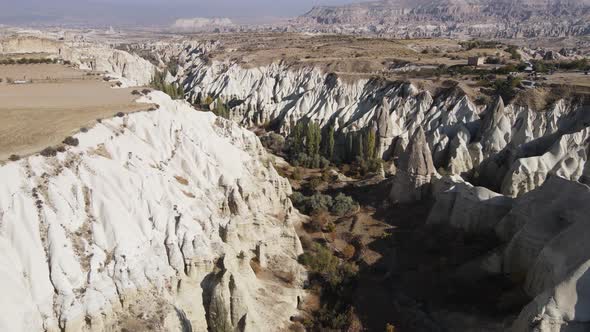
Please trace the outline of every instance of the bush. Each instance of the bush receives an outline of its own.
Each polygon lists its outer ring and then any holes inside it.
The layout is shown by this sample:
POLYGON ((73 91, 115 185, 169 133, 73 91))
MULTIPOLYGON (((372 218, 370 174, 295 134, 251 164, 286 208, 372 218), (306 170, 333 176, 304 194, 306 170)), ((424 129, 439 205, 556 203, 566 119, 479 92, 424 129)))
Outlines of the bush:
POLYGON ((141 94, 138 90, 134 90, 130 93, 133 95, 140 95, 141 94))
POLYGON ((326 233, 334 233, 336 230, 336 225, 332 222, 328 222, 323 229, 326 233))
POLYGON ((152 91, 149 89, 143 89, 142 92, 145 96, 146 95, 150 93, 152 91))
POLYGON ((294 206, 304 214, 312 215, 321 211, 330 211, 332 204, 332 197, 318 193, 308 197, 298 192, 294 192, 291 196, 291 200, 294 206))
POLYGON ((308 188, 312 191, 317 191, 318 189, 323 183, 322 179, 319 177, 315 177, 309 181, 308 184, 308 188))
POLYGON ((291 200, 294 206, 297 208, 304 206, 306 201, 306 195, 305 197, 302 193, 295 191, 294 191, 290 197, 291 200))
POLYGON ((89 132, 87 131, 89 130, 85 127, 81 127, 83 128, 80 128, 80 132, 85 133, 89 132))
POLYGON ((355 211, 358 207, 358 204, 351 197, 347 196, 340 192, 334 199, 331 210, 332 213, 339 216, 343 216, 350 213, 355 211))
POLYGON ((70 146, 74 146, 74 147, 79 145, 79 140, 76 138, 69 136, 64 139, 63 143, 70 146))
POLYGON ((493 84, 494 94, 501 96, 504 102, 508 103, 516 96, 517 92, 516 88, 520 85, 522 79, 518 78, 510 77, 504 80, 496 80, 493 84))
POLYGON ((119 112, 114 116, 119 117, 124 117, 125 114, 123 112, 119 112))
POLYGON ((352 245, 348 244, 343 250, 342 253, 345 259, 348 260, 352 259, 355 255, 356 251, 355 247, 352 245))
POLYGON ((331 291, 338 293, 342 283, 348 282, 355 277, 358 272, 358 267, 352 264, 346 263, 341 263, 339 259, 327 248, 316 243, 313 245, 313 249, 301 255, 299 259, 300 263, 306 266, 309 272, 318 275, 331 287, 331 291))
POLYGON ((20 156, 18 155, 13 154, 11 155, 10 155, 8 159, 11 161, 16 161, 20 160, 20 156))
POLYGON ((281 154, 283 151, 285 143, 285 138, 277 133, 272 132, 266 136, 262 136, 260 139, 263 146, 275 154, 281 154))
POLYGON ((41 155, 45 157, 53 157, 57 155, 57 151, 55 148, 51 147, 48 147, 46 148, 40 152, 41 155))
POLYGON ((308 198, 306 209, 309 213, 314 213, 314 212, 323 210, 325 211, 329 211, 332 205, 332 197, 327 195, 324 195, 319 193, 315 193, 315 194, 308 198))
POLYGON ((314 212, 311 218, 311 220, 309 224, 310 229, 315 232, 321 231, 325 230, 323 229, 328 225, 329 221, 329 214, 326 210, 323 210, 314 212))
POLYGON ((300 167, 296 167, 293 172, 292 174, 292 178, 295 180, 301 180, 303 177, 303 172, 301 168, 300 167))

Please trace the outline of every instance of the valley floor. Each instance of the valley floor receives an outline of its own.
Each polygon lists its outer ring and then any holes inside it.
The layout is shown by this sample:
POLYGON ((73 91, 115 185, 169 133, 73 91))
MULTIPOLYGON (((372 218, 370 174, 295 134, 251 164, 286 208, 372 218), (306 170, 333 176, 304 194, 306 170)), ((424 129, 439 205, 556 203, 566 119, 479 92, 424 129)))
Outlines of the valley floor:
MULTIPOLYGON (((386 203, 391 185, 390 180, 375 176, 365 180, 354 180, 325 184, 319 191, 334 197, 341 192, 352 197, 361 205, 357 212, 343 217, 330 216, 336 227, 332 232, 310 230, 309 222, 298 230, 304 244, 310 240, 321 243, 332 251, 334 255, 357 265, 359 269, 355 281, 342 298, 350 300, 345 306, 355 317, 348 317, 349 330, 362 326, 365 331, 386 331, 389 325, 398 331, 505 331, 517 316, 523 305, 529 301, 517 284, 506 278, 491 278, 472 274, 468 264, 498 246, 497 239, 439 227, 434 228, 425 225, 432 203, 428 201, 416 204, 392 206, 386 203), (352 257, 347 257, 346 248, 351 242, 361 240, 363 249, 352 257)), ((311 293, 314 300, 308 300, 305 309, 312 317, 317 316, 319 309, 328 303, 324 298, 317 303, 322 291, 315 289, 311 293)), ((320 171, 305 169, 301 181, 291 180, 294 188, 305 188, 306 182, 320 171)), ((290 176, 295 168, 283 164, 280 168, 284 175, 290 176)))

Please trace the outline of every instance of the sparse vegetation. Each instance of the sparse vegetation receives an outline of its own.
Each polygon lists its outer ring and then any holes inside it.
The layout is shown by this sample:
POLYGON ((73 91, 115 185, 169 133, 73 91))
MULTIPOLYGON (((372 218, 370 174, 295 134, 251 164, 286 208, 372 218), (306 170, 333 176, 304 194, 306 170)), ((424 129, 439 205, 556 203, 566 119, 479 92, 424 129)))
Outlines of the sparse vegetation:
POLYGON ((24 58, 14 59, 10 58, 8 59, 0 59, 0 65, 5 65, 26 64, 53 64, 57 63, 57 59, 45 58, 24 58))
POLYGON ((69 136, 64 139, 63 143, 70 146, 74 146, 74 147, 79 145, 79 141, 78 139, 71 136, 69 136))
POLYGON ((161 91, 169 95, 173 99, 182 99, 184 96, 184 91, 182 87, 183 86, 166 83, 164 74, 158 71, 157 70, 150 84, 150 86, 153 88, 161 91))
POLYGON ((44 149, 40 152, 41 157, 42 156, 47 157, 52 157, 56 156, 58 151, 54 148, 52 147, 48 147, 44 149))
POLYGON ((332 207, 331 212, 339 216, 343 216, 352 212, 358 209, 358 204, 351 197, 347 196, 342 193, 340 193, 334 198, 332 207))
POLYGON ((517 77, 509 77, 505 79, 500 79, 495 81, 492 86, 495 95, 501 96, 505 103, 509 102, 516 96, 517 92, 517 88, 520 84, 522 80, 517 77))
POLYGON ((331 250, 324 246, 314 243, 311 249, 299 257, 300 264, 305 265, 310 273, 310 280, 314 283, 318 284, 321 290, 321 295, 324 304, 311 320, 305 322, 306 327, 310 330, 343 330, 349 325, 350 319, 350 308, 348 303, 351 303, 352 289, 357 277, 358 267, 354 264, 341 260, 333 254, 331 250))

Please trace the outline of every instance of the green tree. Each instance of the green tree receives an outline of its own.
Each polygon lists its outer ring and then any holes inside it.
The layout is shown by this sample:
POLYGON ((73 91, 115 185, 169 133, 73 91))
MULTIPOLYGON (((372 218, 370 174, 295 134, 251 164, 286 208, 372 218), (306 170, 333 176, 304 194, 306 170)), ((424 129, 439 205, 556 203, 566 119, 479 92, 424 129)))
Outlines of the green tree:
POLYGON ((367 134, 367 138, 365 141, 365 152, 364 154, 367 160, 371 160, 375 158, 375 154, 376 136, 374 129, 370 128, 367 134))
POLYGON ((321 141, 321 132, 320 128, 318 124, 314 122, 310 122, 307 126, 306 131, 306 138, 305 142, 307 154, 311 157, 315 156, 315 155, 319 154, 320 145, 321 141))
POLYGON ((215 114, 226 119, 229 118, 229 111, 223 100, 221 98, 217 98, 216 103, 216 105, 215 114))
POLYGON ((213 99, 210 95, 208 95, 202 100, 201 104, 203 105, 207 105, 208 106, 213 103, 214 100, 213 99))
POLYGON ((291 134, 292 138, 291 149, 291 154, 292 156, 296 156, 300 154, 300 153, 304 151, 305 131, 305 126, 302 122, 298 122, 293 129, 292 133, 291 134))
POLYGON ((365 147, 363 143, 363 136, 361 135, 357 135, 356 150, 356 156, 354 157, 357 157, 361 159, 363 159, 365 158, 364 153, 364 149, 365 147))
POLYGON ((332 160, 334 156, 334 148, 335 144, 334 131, 334 127, 335 126, 331 125, 328 131, 326 143, 326 151, 325 156, 330 160, 332 160))
POLYGON ((355 156, 354 149, 354 134, 352 133, 348 133, 347 136, 347 142, 346 153, 348 161, 350 161, 354 160, 355 156))

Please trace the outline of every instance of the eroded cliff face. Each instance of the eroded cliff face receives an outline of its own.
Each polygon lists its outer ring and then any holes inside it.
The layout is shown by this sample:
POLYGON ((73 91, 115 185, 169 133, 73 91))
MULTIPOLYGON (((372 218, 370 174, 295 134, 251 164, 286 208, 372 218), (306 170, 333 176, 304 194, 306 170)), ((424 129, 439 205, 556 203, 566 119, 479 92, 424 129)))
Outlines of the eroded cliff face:
POLYGON ((317 121, 323 128, 334 125, 341 139, 346 133, 372 128, 377 131, 380 156, 396 161, 398 171, 393 178, 390 198, 395 204, 424 199, 434 192, 435 204, 428 219, 428 224, 441 224, 475 233, 494 233, 505 243, 489 257, 482 257, 480 267, 483 275, 507 274, 522 284, 532 302, 524 308, 512 327, 514 331, 582 331, 588 329, 588 269, 590 258, 582 240, 590 228, 585 221, 588 192, 588 165, 590 107, 582 101, 559 100, 544 110, 536 110, 526 106, 506 105, 500 97, 485 107, 476 107, 460 89, 451 87, 435 95, 407 83, 364 80, 346 83, 333 74, 325 74, 315 68, 293 68, 279 63, 252 69, 241 68, 237 63, 205 61, 207 50, 193 47, 182 52, 179 77, 194 102, 207 95, 225 98, 231 106, 230 118, 246 126, 267 124, 286 135, 299 120, 317 121))
POLYGON ((504 274, 521 283, 526 294, 533 299, 522 311, 512 327, 512 331, 587 331, 590 327, 590 318, 588 314, 590 293, 589 269, 590 265, 590 253, 586 239, 590 230, 587 217, 590 189, 587 185, 567 180, 557 176, 551 176, 542 186, 516 199, 497 194, 481 187, 474 187, 455 178, 440 179, 436 202, 427 221, 431 224, 444 224, 475 233, 495 233, 505 243, 499 250, 495 258, 482 259, 477 265, 478 270, 485 275, 504 274), (489 264, 493 260, 496 264, 489 264))
POLYGON ((173 52, 181 51, 177 56, 180 63, 177 80, 184 85, 188 99, 197 104, 207 96, 221 97, 230 105, 230 118, 247 127, 265 124, 287 135, 296 122, 304 119, 318 122, 323 129, 333 125, 338 135, 336 153, 343 152, 347 133, 373 128, 377 131, 379 153, 387 160, 397 160, 407 148, 410 137, 422 127, 435 167, 507 195, 518 196, 540 186, 549 174, 555 174, 574 181, 582 181, 587 155, 589 106, 574 100, 561 100, 542 110, 535 110, 527 106, 506 105, 498 98, 486 107, 477 107, 460 88, 449 86, 434 95, 409 83, 384 81, 377 79, 345 82, 335 74, 324 73, 315 67, 293 67, 283 63, 276 63, 256 68, 242 68, 238 63, 209 60, 208 53, 220 46, 215 44, 198 45, 170 46, 160 52, 167 58, 173 52))
POLYGON ((120 50, 114 49, 108 46, 97 43, 70 41, 66 41, 34 36, 19 35, 0 40, 0 53, 25 53, 46 53, 51 57, 61 59, 70 62, 81 69, 90 70, 107 73, 111 77, 118 80, 124 87, 141 86, 147 86, 151 81, 155 72, 155 66, 148 61, 135 54, 120 50))
POLYGON ((0 331, 40 331, 165 330, 204 331, 209 327, 217 331, 257 331, 282 329, 296 309, 302 272, 296 260, 302 249, 293 227, 298 221, 288 197, 291 192, 288 182, 279 176, 267 159, 264 149, 254 134, 212 114, 195 111, 185 102, 173 101, 162 93, 155 91, 141 101, 160 104, 158 111, 137 113, 103 121, 87 132, 76 135, 81 144, 53 157, 34 156, 0 166, 0 265, 2 270, 0 331), (279 280, 274 274, 291 276, 289 285, 279 280), (254 271, 254 266, 261 266, 259 276, 254 271))

